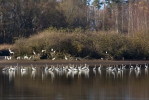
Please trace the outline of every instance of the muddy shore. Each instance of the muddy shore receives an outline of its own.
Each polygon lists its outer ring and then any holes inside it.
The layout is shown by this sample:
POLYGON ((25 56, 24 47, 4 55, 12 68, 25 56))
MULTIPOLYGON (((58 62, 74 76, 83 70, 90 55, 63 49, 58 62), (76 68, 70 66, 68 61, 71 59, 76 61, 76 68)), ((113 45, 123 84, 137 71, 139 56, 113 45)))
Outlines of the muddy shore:
POLYGON ((51 60, 39 60, 35 61, 31 60, 32 61, 26 60, 10 60, 12 61, 4 60, 0 60, 0 67, 3 67, 7 65, 16 65, 18 63, 20 65, 24 66, 28 66, 32 64, 35 65, 40 66, 44 66, 45 64, 52 65, 57 65, 57 64, 61 65, 64 64, 62 65, 73 64, 77 65, 81 64, 85 64, 85 63, 91 66, 95 66, 95 64, 98 66, 101 64, 105 66, 112 65, 117 65, 115 64, 119 65, 123 64, 125 65, 129 65, 131 63, 132 65, 137 64, 149 64, 149 61, 148 60, 140 61, 121 61, 105 60, 90 60, 74 61, 58 60, 53 61, 51 60))

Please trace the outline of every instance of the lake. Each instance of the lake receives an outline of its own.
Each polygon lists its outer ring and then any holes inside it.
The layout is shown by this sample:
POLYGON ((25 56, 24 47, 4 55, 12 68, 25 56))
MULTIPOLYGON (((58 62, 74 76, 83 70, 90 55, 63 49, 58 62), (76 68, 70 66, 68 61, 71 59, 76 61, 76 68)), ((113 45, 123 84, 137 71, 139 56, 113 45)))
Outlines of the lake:
MULTIPOLYGON (((99 69, 98 71, 98 65, 95 70, 93 70, 94 66, 90 67, 88 71, 75 71, 63 70, 62 68, 58 67, 60 69, 56 70, 45 70, 44 66, 38 66, 35 71, 32 71, 32 70, 31 66, 25 66, 23 67, 27 70, 21 72, 21 65, 14 71, 10 71, 12 70, 2 71, 2 70, 5 66, 0 68, 0 100, 148 100, 149 98, 149 79, 148 70, 145 70, 144 65, 141 66, 141 70, 140 71, 134 70, 130 70, 128 66, 127 66, 125 70, 117 71, 110 71, 106 70, 107 66, 103 66, 100 71, 99 69)), ((49 65, 48 64, 49 68, 53 68, 49 65)))

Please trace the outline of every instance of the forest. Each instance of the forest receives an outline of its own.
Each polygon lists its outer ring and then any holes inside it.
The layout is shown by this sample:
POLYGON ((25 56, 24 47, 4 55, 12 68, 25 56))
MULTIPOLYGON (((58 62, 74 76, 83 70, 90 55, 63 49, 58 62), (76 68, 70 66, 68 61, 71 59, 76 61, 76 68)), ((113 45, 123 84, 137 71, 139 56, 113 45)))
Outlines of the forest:
POLYGON ((27 53, 27 51, 20 51, 20 49, 31 48, 30 52, 31 54, 32 50, 39 51, 44 48, 50 51, 50 49, 53 45, 57 50, 57 51, 70 54, 74 56, 85 57, 98 58, 107 57, 106 53, 108 50, 108 56, 113 59, 120 59, 124 58, 129 59, 148 59, 149 49, 148 37, 149 27, 149 0, 91 0, 73 0, 10 0, 0 0, 0 44, 15 44, 14 49, 17 49, 19 51, 17 55, 22 55, 23 53, 27 53), (38 40, 41 36, 45 42, 50 44, 38 44, 34 42, 30 43, 34 39, 38 40), (64 43, 65 43, 73 47, 63 47, 64 43), (24 41, 29 41, 30 45, 26 46, 24 41), (60 44, 54 41, 60 41, 60 44), (75 38, 77 34, 79 38, 75 38), (50 37, 44 37, 48 35, 50 37), (55 38, 55 40, 52 39, 55 38), (24 47, 21 46, 24 45, 24 47), (56 46, 59 45, 59 47, 56 46))
POLYGON ((121 34, 127 34, 131 35, 139 31, 143 31, 147 33, 148 33, 149 17, 149 1, 147 0, 93 0, 92 2, 89 0, 10 0, 0 0, 0 43, 14 43, 14 39, 15 40, 21 37, 30 37, 30 36, 50 27, 54 27, 58 29, 64 29, 68 31, 66 32, 72 32, 76 28, 80 28, 85 32, 86 30, 93 31, 114 31, 121 34))

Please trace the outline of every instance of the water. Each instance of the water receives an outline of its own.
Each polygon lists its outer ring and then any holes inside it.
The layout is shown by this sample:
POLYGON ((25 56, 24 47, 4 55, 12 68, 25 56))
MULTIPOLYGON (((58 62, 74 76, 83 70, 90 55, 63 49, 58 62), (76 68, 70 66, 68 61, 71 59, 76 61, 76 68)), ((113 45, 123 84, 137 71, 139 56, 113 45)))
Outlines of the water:
POLYGON ((59 72, 53 71, 48 72, 50 71, 45 72, 42 68, 43 67, 37 67, 37 71, 33 71, 27 66, 27 70, 26 71, 21 73, 20 68, 16 71, 12 72, 6 71, 2 71, 2 68, 0 68, 0 100, 148 100, 149 98, 149 78, 148 71, 145 71, 144 67, 142 70, 138 72, 133 70, 131 73, 129 69, 124 70, 124 71, 112 73, 113 72, 107 72, 104 66, 99 72, 97 69, 94 72, 92 67, 91 69, 90 67, 90 71, 85 73, 85 72, 80 73, 78 72, 69 72, 67 71, 65 72, 61 70, 59 72))

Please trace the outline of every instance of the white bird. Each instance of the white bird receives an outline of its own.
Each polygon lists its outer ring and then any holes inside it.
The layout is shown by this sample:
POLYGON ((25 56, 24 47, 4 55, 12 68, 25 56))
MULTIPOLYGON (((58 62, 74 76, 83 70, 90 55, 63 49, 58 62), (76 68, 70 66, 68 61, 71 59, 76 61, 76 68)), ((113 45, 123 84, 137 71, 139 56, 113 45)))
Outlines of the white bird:
POLYGON ((14 55, 14 51, 13 53, 9 47, 9 53, 13 55, 14 55))
POLYGON ((5 56, 5 60, 7 60, 7 56, 5 56))
POLYGON ((94 75, 96 75, 96 70, 93 70, 94 75))
POLYGON ((126 65, 123 65, 122 63, 122 70, 125 70, 126 69, 126 65))
POLYGON ((55 58, 52 58, 52 60, 55 60, 55 58))
POLYGON ((95 67, 94 66, 93 70, 96 70, 96 64, 95 67))
POLYGON ((13 58, 10 56, 6 56, 7 61, 8 60, 11 60, 13 58))
POLYGON ((31 60, 32 56, 31 56, 27 58, 29 59, 27 60, 31 60))
POLYGON ((141 64, 140 67, 138 65, 136 70, 139 71, 141 70, 141 64))
POLYGON ((148 75, 148 64, 145 64, 145 74, 148 75))
POLYGON ((116 68, 118 69, 116 70, 121 71, 121 66, 116 68))
POLYGON ((69 60, 68 59, 65 54, 65 60, 69 60))
POLYGON ((34 66, 31 64, 32 68, 32 71, 36 71, 36 67, 32 67, 34 66))
POLYGON ((101 66, 102 67, 100 63, 100 67, 99 65, 98 70, 101 70, 101 66))
POLYGON ((22 65, 21 70, 21 72, 26 71, 26 67, 25 69, 22 65))
POLYGON ((134 67, 131 65, 131 62, 129 68, 130 66, 130 70, 133 70, 134 67))
POLYGON ((36 53, 33 49, 33 54, 36 55, 36 53))
POLYGON ((56 52, 57 51, 53 51, 54 55, 56 52))
POLYGON ((27 55, 25 55, 24 57, 24 61, 26 58, 28 60, 29 59, 27 55))
POLYGON ((149 65, 145 64, 145 69, 148 70, 148 66, 149 65))
POLYGON ((53 52, 53 48, 51 48, 52 53, 53 52))
POLYGON ((19 56, 15 59, 20 60, 22 58, 19 56))
POLYGON ((5 67, 1 70, 3 71, 7 71, 9 68, 10 67, 5 67))
POLYGON ((42 52, 46 52, 46 50, 42 50, 41 52, 44 53, 42 52))

